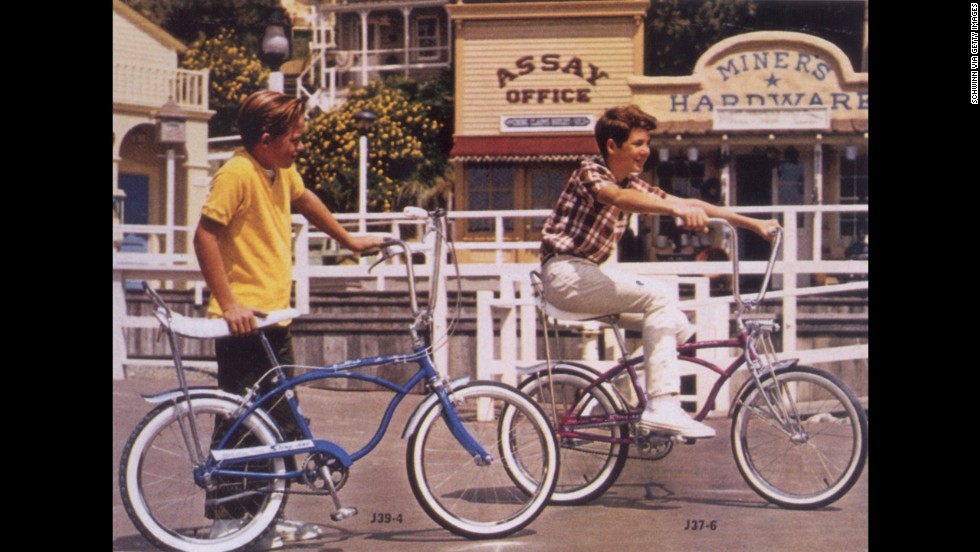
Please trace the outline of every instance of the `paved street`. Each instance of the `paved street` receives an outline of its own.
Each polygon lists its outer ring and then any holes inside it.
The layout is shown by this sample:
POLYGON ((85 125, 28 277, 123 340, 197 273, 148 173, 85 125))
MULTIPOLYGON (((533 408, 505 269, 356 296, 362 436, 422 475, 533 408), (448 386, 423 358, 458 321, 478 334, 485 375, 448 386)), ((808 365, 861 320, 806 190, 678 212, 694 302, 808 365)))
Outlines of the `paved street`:
MULTIPOLYGON (((425 514, 412 495, 405 467, 405 441, 399 437, 405 421, 420 398, 408 397, 397 413, 388 434, 374 452, 355 464, 341 497, 346 505, 357 507, 361 514, 338 524, 328 519, 333 507, 328 497, 290 496, 286 509, 287 517, 319 524, 325 530, 322 539, 300 543, 287 543, 285 550, 314 551, 408 550, 413 551, 493 551, 513 549, 538 550, 632 550, 817 551, 848 552, 868 549, 868 466, 852 491, 837 503, 817 511, 790 511, 769 505, 747 486, 736 468, 729 445, 727 420, 710 420, 719 437, 691 446, 679 446, 665 459, 655 462, 631 459, 617 483, 604 496, 585 506, 549 507, 525 530, 506 539, 484 542, 469 542, 442 529, 425 514), (402 522, 378 523, 375 514, 401 515, 402 522), (702 521, 703 529, 684 529, 692 521, 702 521)), ((304 388, 300 393, 304 413, 313 420, 313 431, 352 452, 368 440, 388 396, 385 392, 329 392, 304 388)), ((118 485, 118 463, 123 446, 134 426, 151 408, 138 395, 175 387, 175 377, 156 378, 136 377, 113 383, 113 550, 154 550, 132 525, 121 504, 118 485)))

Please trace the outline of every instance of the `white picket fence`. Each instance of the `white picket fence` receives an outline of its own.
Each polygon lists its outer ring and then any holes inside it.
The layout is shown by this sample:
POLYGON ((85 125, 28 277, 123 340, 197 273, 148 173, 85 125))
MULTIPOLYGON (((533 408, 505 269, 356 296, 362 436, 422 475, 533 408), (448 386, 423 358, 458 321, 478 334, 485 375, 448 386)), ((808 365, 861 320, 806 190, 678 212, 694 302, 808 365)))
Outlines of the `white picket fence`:
MULTIPOLYGON (((539 242, 506 241, 503 229, 508 218, 543 217, 549 215, 547 210, 522 211, 450 212, 450 221, 473 218, 492 218, 495 225, 495 240, 478 242, 457 241, 455 245, 459 251, 492 250, 498 262, 491 264, 461 264, 461 275, 467 279, 493 280, 499 296, 478 295, 478 309, 483 314, 478 324, 478 340, 486 343, 493 326, 487 322, 486 311, 503 319, 507 331, 502 333, 506 358, 485 356, 478 362, 477 373, 510 380, 515 377, 506 370, 515 366, 514 360, 533 362, 539 360, 532 345, 513 346, 510 328, 520 326, 522 335, 531 335, 532 310, 526 288, 530 271, 539 265, 528 263, 503 263, 505 252, 513 250, 537 250, 539 242)), ((820 232, 813 239, 811 260, 799 260, 796 220, 800 217, 813 217, 815 228, 821 228, 822 216, 835 212, 867 212, 867 206, 835 206, 740 207, 734 210, 744 213, 782 213, 785 231, 783 255, 775 266, 774 275, 782 275, 783 289, 768 296, 782 298, 783 351, 811 363, 867 357, 867 345, 845 348, 798 351, 796 345, 797 297, 804 294, 830 293, 867 288, 867 282, 798 289, 796 275, 818 273, 867 274, 868 261, 821 260, 820 232)), ((129 316, 126 311, 124 281, 144 279, 159 282, 163 286, 177 286, 179 282, 191 282, 200 301, 203 283, 193 253, 170 254, 119 252, 113 248, 113 378, 123 378, 125 365, 139 365, 142 361, 128 358, 124 336, 125 328, 156 327, 153 318, 129 316)), ((310 280, 318 278, 330 279, 351 288, 385 289, 388 281, 405 279, 404 268, 393 263, 379 266, 370 274, 364 258, 358 264, 325 266, 312 263, 311 258, 342 254, 323 233, 310 231, 303 217, 294 215, 296 306, 302 313, 310 313, 310 280)), ((659 263, 623 263, 619 267, 645 275, 679 277, 681 282, 693 282, 697 291, 694 301, 684 306, 694 310, 701 337, 727 330, 727 321, 720 324, 722 313, 727 317, 728 305, 722 298, 708 299, 707 279, 699 275, 725 273, 732 269, 729 262, 663 262, 659 263)), ((193 228, 179 226, 113 225, 114 245, 127 233, 148 235, 152 244, 166 235, 189 236, 193 228)), ((384 231, 400 237, 405 226, 419 227, 420 223, 399 214, 367 214, 364 218, 374 230, 380 225, 384 231)), ((740 264, 742 274, 761 274, 766 266, 764 261, 750 261, 740 264)), ((336 217, 348 227, 358 227, 358 214, 340 214, 336 217)), ((448 358, 444 347, 434 359, 441 371, 446 372, 448 358)), ((441 301, 442 310, 436 313, 436 328, 446 328, 445 301, 441 301)), ((429 276, 428 267, 416 266, 416 274, 423 280, 429 276)), ((480 347, 481 354, 493 348, 480 347)), ((200 362, 205 367, 214 363, 200 362)))
MULTIPOLYGON (((501 280, 499 294, 489 291, 477 291, 477 378, 498 380, 512 384, 518 383, 520 368, 545 367, 546 359, 537 346, 538 329, 542 326, 529 278, 514 279, 504 276, 501 280), (500 319, 499 338, 495 338, 494 319, 500 319)), ((729 314, 733 300, 732 296, 710 297, 709 279, 705 277, 675 277, 678 284, 694 284, 695 299, 680 302, 680 308, 693 315, 698 340, 722 340, 728 338, 729 314)), ((603 372, 616 364, 619 352, 609 344, 606 351, 599 352, 599 332, 606 332, 604 343, 616 344, 611 328, 597 322, 559 322, 562 326, 575 327, 582 332, 583 348, 581 359, 567 358, 561 360, 581 360, 603 372)), ((868 358, 868 344, 796 350, 795 339, 787 340, 795 348, 781 351, 781 358, 799 358, 801 364, 815 364, 868 358)), ((681 376, 695 377, 695 394, 681 396, 681 400, 694 402, 698 411, 703 406, 717 378, 716 373, 692 363, 681 362, 681 376)), ((770 292, 767 296, 795 303, 796 297, 868 289, 868 281, 795 289, 789 294, 785 291, 770 292)), ((736 357, 728 353, 738 353, 736 348, 699 349, 697 356, 725 370, 736 357)), ((730 402, 730 379, 719 390, 711 416, 726 416, 730 402)), ((619 265, 623 269, 646 275, 631 264, 619 265)), ((790 325, 783 316, 784 328, 790 325)), ((867 397, 860 398, 867 406, 867 397)))

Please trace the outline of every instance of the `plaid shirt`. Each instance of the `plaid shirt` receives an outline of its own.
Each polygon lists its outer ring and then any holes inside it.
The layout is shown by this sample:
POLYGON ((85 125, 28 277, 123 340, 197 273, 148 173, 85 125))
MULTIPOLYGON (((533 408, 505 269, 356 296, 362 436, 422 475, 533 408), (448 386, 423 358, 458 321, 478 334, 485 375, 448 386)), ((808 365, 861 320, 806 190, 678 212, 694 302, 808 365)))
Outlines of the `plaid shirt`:
MULTIPOLYGON (((573 173, 558 200, 555 208, 543 228, 541 252, 542 258, 551 254, 566 254, 584 258, 599 264, 607 260, 614 246, 619 240, 626 229, 629 214, 611 205, 605 205, 598 202, 598 192, 605 187, 617 185, 613 174, 600 157, 596 156, 583 161, 580 167, 573 173)), ((667 193, 632 174, 618 184, 621 188, 630 188, 665 198, 667 193)))

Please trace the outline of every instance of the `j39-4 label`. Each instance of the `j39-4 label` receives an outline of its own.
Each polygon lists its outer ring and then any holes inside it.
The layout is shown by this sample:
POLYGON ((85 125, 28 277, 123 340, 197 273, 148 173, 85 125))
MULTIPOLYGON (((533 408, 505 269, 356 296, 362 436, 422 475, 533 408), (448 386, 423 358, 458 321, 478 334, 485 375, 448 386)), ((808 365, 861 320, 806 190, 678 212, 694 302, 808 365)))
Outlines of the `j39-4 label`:
POLYGON ((373 513, 371 518, 370 523, 381 523, 385 524, 394 523, 399 523, 399 524, 403 522, 403 517, 401 513, 396 514, 386 513, 379 513, 373 513))

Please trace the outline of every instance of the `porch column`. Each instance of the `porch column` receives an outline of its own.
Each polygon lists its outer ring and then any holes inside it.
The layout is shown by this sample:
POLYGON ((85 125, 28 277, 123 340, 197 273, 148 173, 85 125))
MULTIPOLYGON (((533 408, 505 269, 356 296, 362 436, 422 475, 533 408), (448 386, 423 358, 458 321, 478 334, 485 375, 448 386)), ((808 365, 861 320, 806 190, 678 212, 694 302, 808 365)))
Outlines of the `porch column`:
POLYGON ((361 86, 366 86, 368 83, 368 72, 367 68, 368 58, 368 36, 369 32, 368 21, 369 11, 363 10, 358 12, 360 16, 361 24, 361 86))
MULTIPOLYGON (((454 27, 454 24, 451 17, 450 18, 447 10, 446 22, 447 20, 447 37, 446 44, 448 49, 447 58, 447 63, 451 65, 453 60, 454 44, 454 35, 453 31, 454 27)), ((462 25, 462 22, 459 22, 460 26, 462 25)))
POLYGON ((410 55, 410 15, 412 11, 412 7, 403 7, 401 10, 403 17, 403 66, 403 73, 405 77, 409 77, 409 67, 411 62, 410 55))
MULTIPOLYGON (((822 143, 818 141, 814 146, 813 156, 814 174, 814 192, 813 203, 818 206, 823 205, 823 166, 822 143)), ((812 256, 813 260, 818 261, 822 259, 821 253, 822 247, 822 221, 823 213, 820 209, 814 213, 813 226, 813 252, 812 256)))
POLYGON ((175 147, 171 146, 167 148, 166 161, 166 216, 165 223, 167 227, 165 253, 172 255, 175 251, 174 245, 175 233, 174 227, 175 223, 175 190, 176 168, 176 154, 175 147))
POLYGON ((720 172, 721 190, 723 205, 727 207, 731 206, 731 196, 730 192, 731 182, 731 164, 734 161, 731 154, 731 148, 728 142, 727 134, 722 137, 723 142, 721 148, 721 156, 723 159, 727 158, 728 162, 724 163, 720 172))
MULTIPOLYGON (((118 187, 119 167, 121 159, 115 150, 113 154, 112 179, 112 190, 114 202, 118 198, 121 204, 125 199, 125 193, 118 187)), ((123 237, 122 233, 114 228, 113 235, 113 251, 116 251, 120 247, 123 237)), ((114 212, 113 225, 124 224, 122 212, 114 212)))

